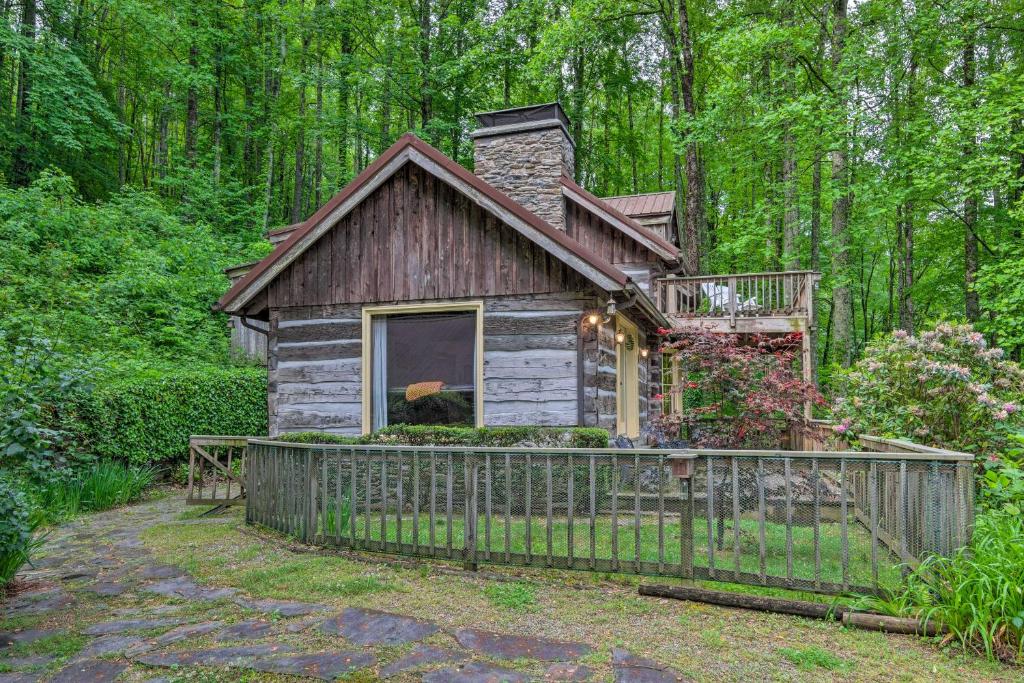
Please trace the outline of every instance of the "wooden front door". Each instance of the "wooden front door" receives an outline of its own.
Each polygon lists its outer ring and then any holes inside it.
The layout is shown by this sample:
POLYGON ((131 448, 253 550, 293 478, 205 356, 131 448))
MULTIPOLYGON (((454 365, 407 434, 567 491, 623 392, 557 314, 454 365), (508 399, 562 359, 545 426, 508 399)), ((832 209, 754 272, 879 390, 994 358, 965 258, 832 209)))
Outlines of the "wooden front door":
POLYGON ((623 434, 631 438, 639 437, 639 379, 638 375, 639 359, 639 335, 637 327, 622 316, 616 316, 616 378, 617 434, 623 434))

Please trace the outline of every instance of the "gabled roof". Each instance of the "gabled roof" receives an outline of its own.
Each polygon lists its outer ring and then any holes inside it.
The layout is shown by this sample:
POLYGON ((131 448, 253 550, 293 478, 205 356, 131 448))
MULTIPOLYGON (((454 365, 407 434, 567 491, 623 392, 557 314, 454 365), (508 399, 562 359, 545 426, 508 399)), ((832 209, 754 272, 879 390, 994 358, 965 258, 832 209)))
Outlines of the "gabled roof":
POLYGON ((670 191, 652 193, 607 197, 602 200, 615 209, 632 218, 665 215, 671 214, 675 209, 675 191, 670 191))
POLYGON ((611 225, 649 249, 665 260, 674 262, 680 260, 680 251, 677 247, 643 226, 611 205, 606 201, 588 192, 578 185, 570 177, 562 175, 563 195, 595 214, 611 225))
POLYGON ((213 308, 236 313, 264 289, 277 275, 350 211, 405 164, 414 163, 456 189, 605 291, 618 291, 630 285, 630 279, 620 270, 561 231, 553 227, 490 185, 412 134, 405 134, 343 189, 300 226, 291 231, 287 238, 229 289, 213 308))

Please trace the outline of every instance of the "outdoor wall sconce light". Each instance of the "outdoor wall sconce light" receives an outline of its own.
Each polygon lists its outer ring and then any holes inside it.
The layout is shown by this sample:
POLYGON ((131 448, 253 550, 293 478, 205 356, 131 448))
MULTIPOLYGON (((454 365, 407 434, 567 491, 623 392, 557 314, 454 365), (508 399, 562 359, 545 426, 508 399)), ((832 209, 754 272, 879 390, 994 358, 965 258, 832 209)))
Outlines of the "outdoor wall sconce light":
POLYGON ((616 304, 613 298, 610 297, 607 302, 606 307, 605 316, 603 320, 604 323, 610 322, 611 318, 615 316, 616 312, 616 304))
POLYGON ((616 333, 615 337, 616 343, 620 344, 624 342, 625 340, 625 333, 624 333, 620 331, 616 333))
POLYGON ((642 348, 640 351, 640 356, 643 358, 647 358, 649 354, 649 350, 646 348, 642 348))
POLYGON ((600 319, 598 313, 592 313, 588 315, 587 320, 590 325, 597 325, 600 319))

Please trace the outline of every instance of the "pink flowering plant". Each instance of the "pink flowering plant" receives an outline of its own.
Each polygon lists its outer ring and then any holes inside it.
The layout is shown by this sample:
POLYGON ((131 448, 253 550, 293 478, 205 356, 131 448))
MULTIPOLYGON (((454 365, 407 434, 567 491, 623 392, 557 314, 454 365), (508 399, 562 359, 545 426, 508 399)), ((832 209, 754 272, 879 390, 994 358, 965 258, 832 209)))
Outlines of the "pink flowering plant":
POLYGON ((748 341, 734 334, 691 333, 679 334, 664 335, 661 352, 677 354, 681 369, 681 382, 669 392, 680 398, 682 413, 661 415, 654 420, 660 433, 686 436, 691 446, 701 448, 778 448, 788 430, 803 424, 804 401, 821 403, 822 399, 813 385, 805 383, 794 368, 794 360, 802 339, 798 333, 778 338, 754 338, 748 341))
POLYGON ((1024 426, 1021 407, 1024 396, 1024 371, 1018 364, 1006 359, 1002 350, 988 345, 983 335, 966 324, 939 323, 933 330, 913 336, 902 330, 868 344, 862 360, 838 378, 832 412, 837 434, 869 434, 907 439, 922 444, 971 452, 983 459, 998 459, 1008 446, 1010 435, 1024 426))

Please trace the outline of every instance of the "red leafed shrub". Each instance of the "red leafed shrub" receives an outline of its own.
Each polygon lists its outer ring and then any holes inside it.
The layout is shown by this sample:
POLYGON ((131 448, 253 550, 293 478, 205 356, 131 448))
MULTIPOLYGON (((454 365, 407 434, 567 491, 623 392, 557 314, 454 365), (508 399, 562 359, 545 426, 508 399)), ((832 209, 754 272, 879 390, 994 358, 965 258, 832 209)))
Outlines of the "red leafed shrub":
POLYGON ((672 393, 681 396, 682 413, 659 415, 657 428, 665 435, 685 434, 693 448, 778 448, 786 431, 803 425, 803 407, 806 400, 822 405, 823 399, 813 384, 805 383, 794 367, 794 360, 802 341, 800 332, 773 338, 763 337, 745 338, 735 334, 675 333, 666 338, 661 347, 663 352, 676 354, 681 365, 681 382, 672 388, 672 393))

